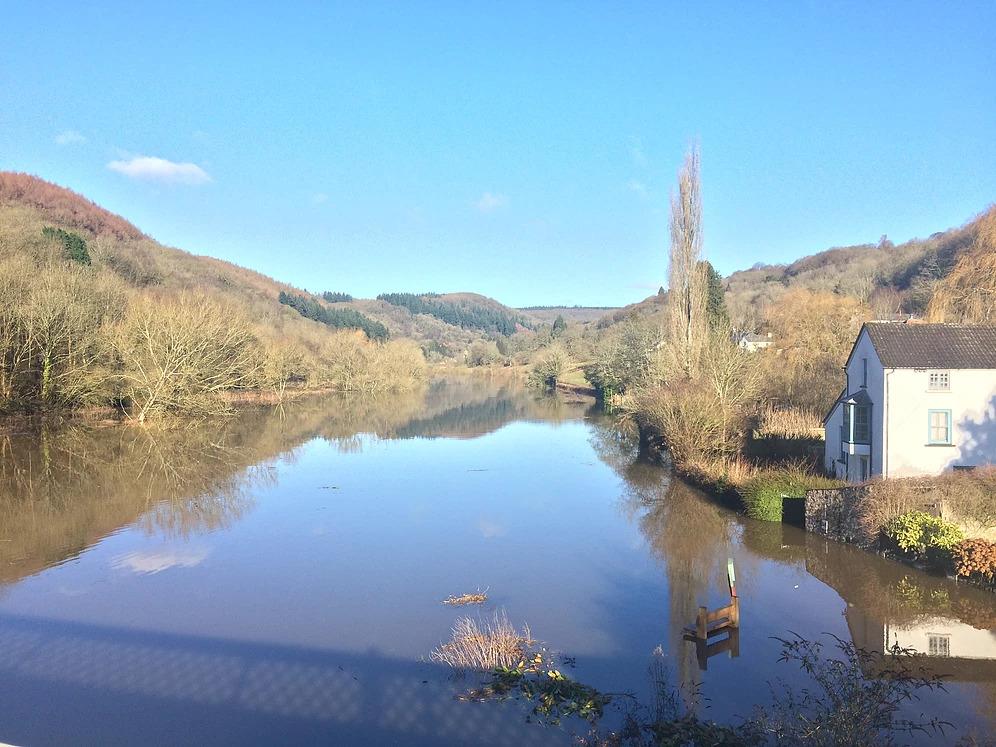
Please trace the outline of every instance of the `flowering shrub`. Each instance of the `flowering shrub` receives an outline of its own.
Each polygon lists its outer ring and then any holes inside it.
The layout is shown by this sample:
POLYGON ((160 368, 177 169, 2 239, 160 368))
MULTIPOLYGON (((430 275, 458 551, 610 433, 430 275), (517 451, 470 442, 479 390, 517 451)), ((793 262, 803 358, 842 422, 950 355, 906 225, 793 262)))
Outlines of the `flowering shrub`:
POLYGON ((996 544, 983 539, 967 539, 959 542, 952 548, 953 559, 956 573, 960 576, 981 580, 992 584, 996 578, 996 544))

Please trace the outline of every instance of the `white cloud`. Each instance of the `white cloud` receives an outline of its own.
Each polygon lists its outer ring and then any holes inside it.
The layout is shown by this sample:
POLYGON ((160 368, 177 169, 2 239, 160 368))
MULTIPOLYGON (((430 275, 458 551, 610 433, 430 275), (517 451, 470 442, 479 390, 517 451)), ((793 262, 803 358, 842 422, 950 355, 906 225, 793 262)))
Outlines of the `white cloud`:
POLYGON ((501 537, 505 536, 507 532, 506 527, 501 523, 485 518, 481 518, 478 522, 478 528, 482 536, 486 539, 501 537))
POLYGON ((634 164, 637 166, 642 168, 647 166, 648 160, 646 155, 643 149, 642 144, 639 138, 633 137, 630 141, 629 151, 634 164))
POLYGON ((323 204, 328 201, 329 197, 326 193, 319 192, 312 195, 311 200, 312 204, 317 205, 323 204))
POLYGON ((54 139, 55 143, 60 146, 65 146, 74 144, 78 144, 86 142, 86 137, 77 131, 73 130, 65 130, 57 135, 54 139))
POLYGON ((627 184, 627 188, 631 191, 643 197, 647 197, 649 194, 649 187, 643 182, 638 180, 632 179, 627 184))
POLYGON ((481 212, 485 213, 492 212, 508 204, 508 198, 505 194, 486 192, 475 202, 476 208, 481 212))
POLYGON ((190 568, 199 565, 207 556, 210 552, 205 548, 188 548, 188 549, 139 552, 126 553, 115 558, 112 562, 112 568, 129 570, 135 573, 144 574, 154 574, 174 567, 190 568))
POLYGON ((171 183, 200 184, 212 181, 211 177, 198 165, 191 163, 180 163, 161 158, 149 156, 136 156, 126 160, 117 160, 109 162, 106 168, 131 178, 136 179, 171 183))

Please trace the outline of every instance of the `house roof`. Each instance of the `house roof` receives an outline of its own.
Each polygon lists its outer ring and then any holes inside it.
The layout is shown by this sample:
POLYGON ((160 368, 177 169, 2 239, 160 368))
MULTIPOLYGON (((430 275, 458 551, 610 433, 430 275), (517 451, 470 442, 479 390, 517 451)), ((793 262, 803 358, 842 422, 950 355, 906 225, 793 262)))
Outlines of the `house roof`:
POLYGON ((942 324, 900 324, 887 323, 866 323, 863 329, 867 332, 883 366, 887 368, 922 368, 989 369, 996 368, 996 326, 985 326, 942 324))

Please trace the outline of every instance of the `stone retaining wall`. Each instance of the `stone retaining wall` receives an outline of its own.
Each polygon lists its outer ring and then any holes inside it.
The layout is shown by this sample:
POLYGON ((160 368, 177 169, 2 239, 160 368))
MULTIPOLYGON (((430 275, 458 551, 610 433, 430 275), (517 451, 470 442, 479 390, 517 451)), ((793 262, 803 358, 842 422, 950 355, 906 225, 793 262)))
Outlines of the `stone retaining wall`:
POLYGON ((807 492, 805 502, 805 527, 807 531, 825 536, 840 542, 855 544, 868 549, 873 549, 877 546, 878 537, 869 538, 863 532, 859 522, 859 514, 857 509, 863 491, 862 487, 842 487, 844 488, 812 490, 807 492))

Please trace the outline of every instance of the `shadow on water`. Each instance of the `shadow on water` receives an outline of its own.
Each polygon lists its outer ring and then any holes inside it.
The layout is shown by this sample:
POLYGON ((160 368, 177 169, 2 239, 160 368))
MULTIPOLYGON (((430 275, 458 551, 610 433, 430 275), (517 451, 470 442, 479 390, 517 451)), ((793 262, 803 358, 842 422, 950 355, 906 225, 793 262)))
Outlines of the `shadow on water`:
POLYGON ((5 615, 0 616, 0 677, 4 678, 3 738, 19 744, 394 744, 455 745, 473 743, 508 745, 548 744, 551 734, 531 727, 503 709, 455 702, 453 696, 462 684, 450 678, 450 671, 431 664, 390 658, 371 652, 362 654, 132 630, 5 615))

